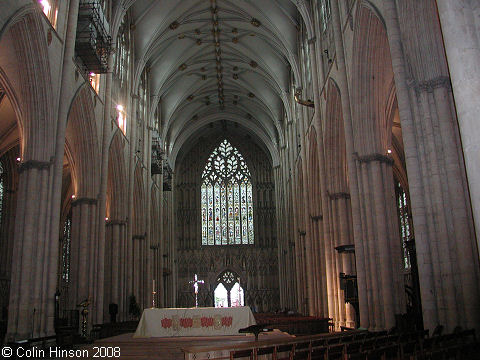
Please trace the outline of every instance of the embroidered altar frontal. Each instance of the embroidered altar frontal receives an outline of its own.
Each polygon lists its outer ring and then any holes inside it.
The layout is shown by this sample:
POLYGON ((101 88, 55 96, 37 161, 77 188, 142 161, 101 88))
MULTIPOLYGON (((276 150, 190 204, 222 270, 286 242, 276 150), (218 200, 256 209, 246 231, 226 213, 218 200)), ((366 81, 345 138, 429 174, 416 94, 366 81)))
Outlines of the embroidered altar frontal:
POLYGON ((255 318, 249 307, 214 308, 210 307, 205 307, 201 308, 187 308, 145 309, 143 313, 133 338, 144 337, 163 337, 186 336, 208 336, 231 335, 239 335, 238 330, 256 324, 255 318))

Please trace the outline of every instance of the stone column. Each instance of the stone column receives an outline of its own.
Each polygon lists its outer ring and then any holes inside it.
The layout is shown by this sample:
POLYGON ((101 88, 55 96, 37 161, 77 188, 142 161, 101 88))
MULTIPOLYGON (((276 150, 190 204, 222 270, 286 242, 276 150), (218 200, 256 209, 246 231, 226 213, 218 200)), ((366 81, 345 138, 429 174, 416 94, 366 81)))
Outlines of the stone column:
POLYGON ((308 165, 308 160, 306 157, 306 145, 304 123, 304 118, 296 119, 300 124, 300 134, 301 138, 300 142, 301 148, 302 170, 302 184, 300 184, 302 188, 303 203, 301 203, 303 210, 301 213, 304 217, 301 221, 303 228, 299 230, 304 231, 303 238, 305 249, 305 272, 307 287, 308 310, 308 314, 312 316, 316 315, 315 287, 315 283, 313 278, 314 274, 312 234, 310 226, 308 206, 311 192, 308 185, 308 173, 307 169, 308 165))
MULTIPOLYGON (((339 245, 348 245, 353 244, 353 240, 351 232, 351 219, 349 215, 351 213, 350 204, 350 197, 349 193, 339 193, 334 195, 337 199, 339 234, 339 245)), ((356 273, 354 267, 352 255, 346 254, 341 254, 339 260, 341 264, 342 273, 343 272, 348 275, 355 275, 356 273)), ((355 315, 353 305, 344 303, 345 311, 345 322, 347 327, 355 327, 355 315)), ((343 292, 341 301, 345 301, 343 292)))
POLYGON ((136 297, 137 302, 141 308, 144 304, 144 299, 146 295, 143 281, 145 269, 145 250, 146 236, 143 234, 139 234, 137 235, 133 235, 132 239, 133 245, 133 251, 132 255, 133 259, 133 293, 136 297))
MULTIPOLYGON (((478 166, 480 150, 480 128, 478 124, 478 115, 480 111, 480 103, 476 94, 480 94, 480 35, 478 19, 480 14, 480 5, 477 1, 465 0, 450 1, 446 0, 437 0, 438 11, 442 29, 446 53, 452 84, 459 127, 462 139, 463 152, 468 178, 471 201, 477 234, 480 232, 480 187, 476 186, 480 181, 480 167, 478 166)), ((478 234, 477 236, 477 247, 480 246, 478 234)))
MULTIPOLYGON (((53 333, 53 322, 49 323, 50 316, 48 305, 44 301, 45 288, 42 287, 49 278, 50 274, 44 270, 45 262, 51 258, 39 255, 44 254, 49 255, 48 249, 51 245, 51 241, 46 232, 47 216, 50 212, 48 198, 52 167, 51 162, 45 162, 30 160, 19 165, 19 180, 12 263, 9 309, 7 336, 7 341, 23 340, 29 338, 49 335, 53 333)), ((55 244, 58 248, 58 235, 55 244)), ((51 297, 53 302, 54 292, 51 297)))
MULTIPOLYGON (((158 260, 157 264, 158 272, 158 277, 156 281, 158 282, 158 287, 157 294, 159 307, 165 307, 165 296, 166 288, 164 280, 163 272, 164 264, 164 257, 163 257, 166 246, 165 245, 165 238, 163 222, 164 217, 163 200, 164 200, 163 193, 163 175, 161 174, 159 175, 155 175, 154 178, 158 186, 158 215, 157 219, 158 225, 157 227, 158 231, 158 260)), ((161 163, 163 169, 163 159, 161 163)))
POLYGON ((316 37, 308 40, 311 65, 312 69, 314 104, 315 111, 314 114, 314 126, 316 134, 318 161, 318 174, 316 174, 319 184, 317 197, 321 202, 321 214, 314 214, 315 219, 313 224, 318 232, 318 236, 315 240, 316 244, 316 253, 318 254, 316 266, 317 282, 317 288, 319 300, 318 303, 318 316, 327 316, 328 306, 327 296, 329 285, 332 277, 331 268, 322 263, 328 255, 328 250, 326 246, 331 240, 331 232, 329 226, 329 216, 326 186, 325 151, 324 150, 324 136, 321 116, 320 97, 319 91, 321 87, 319 81, 319 72, 321 76, 323 80, 323 68, 318 60, 317 42, 316 37))
POLYGON ((96 223, 95 219, 97 203, 97 199, 81 197, 72 202, 72 219, 71 242, 71 279, 69 287, 69 309, 80 309, 76 306, 86 299, 90 301, 88 321, 89 328, 95 320, 97 307, 103 307, 103 304, 96 304, 96 296, 99 285, 94 273, 96 258, 98 255, 98 250, 96 247, 96 238, 92 231, 95 227, 96 223))
POLYGON ((284 229, 282 228, 283 222, 278 219, 284 219, 283 208, 283 198, 280 194, 280 192, 283 187, 281 183, 280 172, 280 165, 273 168, 275 189, 275 197, 277 220, 277 242, 278 270, 278 275, 280 299, 280 307, 282 308, 286 307, 287 298, 286 294, 286 290, 288 285, 286 281, 286 268, 287 264, 286 257, 286 248, 285 244, 284 229))
POLYGON ((42 301, 45 305, 48 315, 42 319, 42 327, 46 333, 53 333, 54 329, 54 323, 55 309, 54 296, 58 283, 56 271, 57 270, 59 249, 58 234, 60 218, 60 213, 63 166, 65 143, 65 136, 68 112, 70 108, 71 87, 74 82, 74 71, 75 65, 73 61, 76 35, 79 4, 79 0, 70 0, 68 14, 68 19, 64 41, 62 74, 58 99, 58 115, 55 145, 55 153, 53 171, 53 177, 50 184, 51 188, 51 198, 48 200, 51 207, 49 218, 45 220, 48 224, 47 231, 50 235, 50 239, 48 248, 44 254, 45 258, 45 262, 44 269, 48 274, 42 285, 43 290, 42 297, 42 301))
MULTIPOLYGON (((450 332, 457 325, 468 327, 478 327, 480 308, 476 299, 479 293, 479 276, 478 251, 474 233, 469 200, 465 188, 466 181, 456 119, 449 86, 450 82, 437 15, 437 10, 433 1, 419 2, 397 2, 390 0, 385 2, 386 21, 404 141, 418 262, 422 306, 425 327, 431 329, 441 322, 450 332), (425 20, 420 23, 412 22, 411 11, 422 12, 425 20), (420 41, 411 35, 411 31, 422 31, 427 34, 420 41)), ((440 9, 447 3, 439 1, 440 9)))
MULTIPOLYGON (((127 315, 125 307, 126 299, 128 299, 128 295, 124 292, 124 287, 125 269, 124 264, 126 260, 124 248, 124 238, 126 221, 122 220, 110 219, 105 224, 106 230, 106 258, 109 259, 105 267, 105 276, 106 282, 105 296, 106 300, 105 305, 107 310, 110 303, 114 303, 118 305, 118 310, 117 321, 121 321, 121 319, 125 319, 127 315)), ((109 315, 107 311, 105 311, 106 315, 105 316, 109 315)), ((109 318, 105 320, 109 322, 109 318)))
POLYGON ((357 166, 355 163, 353 155, 354 151, 353 134, 349 89, 343 44, 343 36, 338 5, 338 1, 331 2, 332 12, 332 22, 334 31, 336 55, 336 59, 339 70, 339 76, 337 80, 341 95, 342 109, 344 124, 346 153, 350 188, 353 229, 355 244, 356 262, 359 302, 360 316, 360 326, 367 328, 370 326, 369 296, 369 286, 367 289, 367 278, 368 274, 365 261, 368 257, 365 252, 364 245, 362 240, 363 228, 364 223, 361 217, 360 210, 359 189, 360 191, 359 180, 357 177, 357 166))
MULTIPOLYGON (((108 169, 109 153, 111 134, 111 125, 112 121, 111 117, 112 103, 111 95, 112 91, 112 80, 113 58, 113 54, 109 54, 108 65, 109 72, 106 74, 104 100, 103 128, 102 135, 102 150, 100 185, 100 191, 98 197, 99 204, 97 217, 98 221, 98 240, 99 254, 97 268, 97 280, 99 284, 104 283, 105 269, 105 224, 104 220, 106 212, 106 198, 108 178, 108 169)), ((96 321, 98 323, 108 320, 108 308, 104 309, 99 307, 97 310, 96 321)), ((99 291, 97 301, 99 304, 104 302, 103 286, 99 291)))
POLYGON ((128 190, 127 231, 127 276, 126 280, 127 286, 126 290, 129 297, 133 292, 134 287, 133 282, 133 256, 132 258, 133 250, 133 233, 134 225, 133 221, 134 217, 133 215, 134 201, 135 167, 136 165, 135 156, 137 139, 136 132, 136 109, 138 102, 138 95, 132 94, 130 117, 130 142, 128 182, 128 190))

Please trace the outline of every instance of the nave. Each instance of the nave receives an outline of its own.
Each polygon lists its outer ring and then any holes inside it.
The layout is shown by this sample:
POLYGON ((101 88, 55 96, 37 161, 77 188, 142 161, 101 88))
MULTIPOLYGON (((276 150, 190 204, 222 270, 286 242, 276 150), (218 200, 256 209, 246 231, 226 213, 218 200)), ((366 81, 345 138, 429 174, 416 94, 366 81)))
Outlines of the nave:
POLYGON ((449 335, 456 329, 480 329, 480 273, 478 227, 480 223, 480 174, 478 170, 480 67, 479 5, 471 0, 142 0, 5 0, 0 3, 0 332, 1 343, 46 339, 53 344, 68 339, 91 342, 98 327, 136 323, 145 309, 248 306, 255 314, 283 313, 331 320, 332 331, 362 328, 374 333, 399 328, 432 333, 440 324, 449 335))

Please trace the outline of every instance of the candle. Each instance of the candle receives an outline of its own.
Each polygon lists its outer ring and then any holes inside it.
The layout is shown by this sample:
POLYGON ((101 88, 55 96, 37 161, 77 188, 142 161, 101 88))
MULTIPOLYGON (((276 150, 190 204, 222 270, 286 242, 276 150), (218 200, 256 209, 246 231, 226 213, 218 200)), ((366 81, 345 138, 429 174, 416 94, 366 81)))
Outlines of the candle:
POLYGON ((153 279, 153 292, 155 292, 155 279, 153 279))

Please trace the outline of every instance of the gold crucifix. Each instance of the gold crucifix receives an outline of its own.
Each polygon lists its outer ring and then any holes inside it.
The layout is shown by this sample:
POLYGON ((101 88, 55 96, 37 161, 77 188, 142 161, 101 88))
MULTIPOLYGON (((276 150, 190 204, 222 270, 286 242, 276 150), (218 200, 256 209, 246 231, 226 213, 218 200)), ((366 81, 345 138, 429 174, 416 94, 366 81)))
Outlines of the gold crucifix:
POLYGON ((198 280, 197 274, 194 275, 194 280, 189 282, 189 283, 193 284, 195 296, 195 307, 198 307, 198 284, 204 284, 204 280, 198 280))

